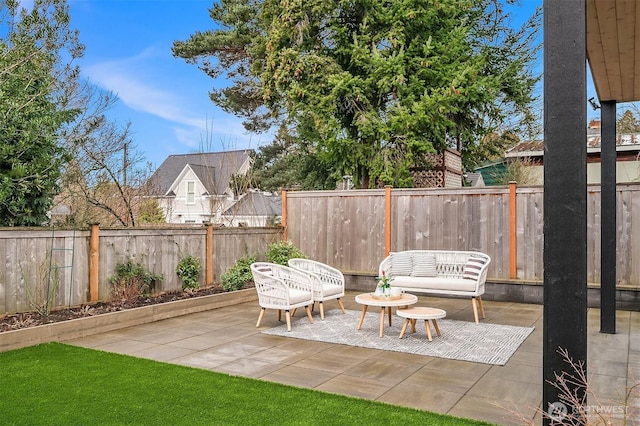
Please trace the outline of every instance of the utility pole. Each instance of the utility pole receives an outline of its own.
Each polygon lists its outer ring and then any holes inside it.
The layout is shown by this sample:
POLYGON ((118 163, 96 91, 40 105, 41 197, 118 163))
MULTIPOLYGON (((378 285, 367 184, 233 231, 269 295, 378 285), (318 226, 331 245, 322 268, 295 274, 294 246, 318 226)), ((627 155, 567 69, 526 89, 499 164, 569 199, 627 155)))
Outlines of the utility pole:
POLYGON ((127 168, 128 142, 124 142, 123 159, 123 196, 125 197, 124 204, 125 211, 124 218, 125 225, 128 226, 129 224, 129 212, 127 206, 126 200, 127 192, 127 168))

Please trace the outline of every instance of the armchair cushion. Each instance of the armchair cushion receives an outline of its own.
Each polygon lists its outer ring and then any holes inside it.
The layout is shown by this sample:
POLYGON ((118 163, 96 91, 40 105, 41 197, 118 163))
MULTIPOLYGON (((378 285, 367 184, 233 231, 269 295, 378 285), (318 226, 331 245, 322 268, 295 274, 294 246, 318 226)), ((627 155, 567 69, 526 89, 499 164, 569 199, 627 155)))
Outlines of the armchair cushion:
POLYGON ((323 287, 323 291, 324 297, 332 296, 333 295, 341 295, 344 291, 343 287, 339 285, 329 284, 323 284, 322 289, 323 287))

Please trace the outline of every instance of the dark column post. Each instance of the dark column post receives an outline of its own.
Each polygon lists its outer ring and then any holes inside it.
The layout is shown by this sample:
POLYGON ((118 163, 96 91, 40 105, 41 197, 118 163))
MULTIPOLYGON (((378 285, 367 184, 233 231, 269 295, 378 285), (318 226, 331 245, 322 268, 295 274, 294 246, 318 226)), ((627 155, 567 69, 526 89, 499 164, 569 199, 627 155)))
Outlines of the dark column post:
MULTIPOLYGON (((586 369, 587 348, 586 225, 586 11, 585 0, 544 0, 544 255, 543 384, 543 408, 549 415, 566 408, 570 413, 574 407, 562 405, 558 390, 550 382, 555 382, 555 375, 563 372, 574 373, 558 351, 563 348, 575 362, 584 362, 586 369)), ((573 389, 582 401, 585 397, 585 387, 577 383, 573 389)), ((551 424, 551 419, 546 418, 543 424, 551 424)))
POLYGON ((616 101, 611 101, 601 102, 601 116, 602 120, 601 135, 601 295, 601 319, 600 332, 612 334, 616 333, 616 214, 616 126, 616 101))

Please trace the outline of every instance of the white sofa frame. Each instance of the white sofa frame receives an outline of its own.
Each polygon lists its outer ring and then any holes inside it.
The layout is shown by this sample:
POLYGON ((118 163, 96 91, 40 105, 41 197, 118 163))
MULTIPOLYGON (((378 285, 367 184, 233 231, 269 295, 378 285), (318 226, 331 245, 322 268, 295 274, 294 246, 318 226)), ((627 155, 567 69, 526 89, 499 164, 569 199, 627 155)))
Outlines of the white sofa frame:
POLYGON ((423 276, 401 275, 394 274, 392 266, 392 259, 393 253, 383 259, 379 266, 379 277, 384 273, 393 278, 391 286, 400 288, 406 292, 412 292, 471 297, 475 322, 479 324, 478 309, 483 319, 485 315, 481 297, 484 293, 487 274, 487 269, 491 259, 487 254, 476 251, 430 250, 408 250, 394 253, 402 253, 411 255, 413 259, 423 260, 428 256, 435 256, 435 276, 423 276), (465 266, 471 257, 479 259, 484 263, 478 271, 475 278, 465 278, 465 266))

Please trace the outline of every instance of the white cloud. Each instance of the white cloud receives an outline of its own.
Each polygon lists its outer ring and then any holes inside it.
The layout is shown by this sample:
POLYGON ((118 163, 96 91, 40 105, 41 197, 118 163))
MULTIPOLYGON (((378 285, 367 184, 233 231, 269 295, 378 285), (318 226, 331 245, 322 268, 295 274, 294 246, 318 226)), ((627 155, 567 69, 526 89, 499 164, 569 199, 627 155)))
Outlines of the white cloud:
POLYGON ((123 103, 134 110, 144 112, 172 122, 197 128, 205 129, 206 121, 184 108, 188 104, 188 100, 173 92, 156 87, 149 83, 149 79, 145 77, 145 63, 153 53, 148 49, 135 57, 95 64, 85 68, 91 81, 100 86, 117 94, 123 103))
POLYGON ((177 82, 170 74, 170 67, 175 64, 174 60, 150 48, 132 57, 103 62, 83 67, 83 70, 92 82, 117 94, 121 102, 131 109, 154 116, 166 122, 167 130, 171 132, 177 143, 194 151, 202 150, 213 151, 236 149, 255 148, 263 137, 248 134, 242 125, 242 120, 216 108, 205 96, 193 96, 194 88, 189 86, 191 80, 187 78, 177 82))

